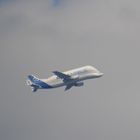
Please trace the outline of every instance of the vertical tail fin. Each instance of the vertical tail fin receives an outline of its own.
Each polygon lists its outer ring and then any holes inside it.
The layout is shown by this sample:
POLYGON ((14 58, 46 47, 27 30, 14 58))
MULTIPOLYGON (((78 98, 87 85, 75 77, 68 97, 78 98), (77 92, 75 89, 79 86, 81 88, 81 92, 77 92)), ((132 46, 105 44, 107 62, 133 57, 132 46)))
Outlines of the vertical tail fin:
POLYGON ((38 78, 37 78, 33 75, 28 75, 28 79, 33 82, 38 80, 38 78))
POLYGON ((26 80, 27 85, 31 86, 32 91, 35 92, 36 92, 39 87, 38 86, 36 83, 38 81, 38 77, 37 79, 36 77, 32 75, 28 75, 27 82, 26 80))

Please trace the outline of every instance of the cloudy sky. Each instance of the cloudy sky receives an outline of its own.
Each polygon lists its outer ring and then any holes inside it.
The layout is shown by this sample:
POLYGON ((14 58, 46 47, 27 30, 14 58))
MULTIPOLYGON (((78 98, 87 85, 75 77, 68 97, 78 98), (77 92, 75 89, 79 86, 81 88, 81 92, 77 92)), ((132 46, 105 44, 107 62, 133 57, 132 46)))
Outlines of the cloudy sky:
POLYGON ((140 51, 140 2, 136 0, 46 0, 0 0, 0 139, 5 140, 93 140, 136 140, 140 139, 140 51), (33 74, 40 78, 46 78, 52 75, 52 71, 56 70, 63 71, 70 69, 79 67, 86 65, 93 65, 105 74, 102 78, 86 81, 84 87, 74 88, 64 93, 64 88, 60 88, 51 90, 40 90, 36 93, 32 93, 30 89, 25 82, 27 74, 33 74))

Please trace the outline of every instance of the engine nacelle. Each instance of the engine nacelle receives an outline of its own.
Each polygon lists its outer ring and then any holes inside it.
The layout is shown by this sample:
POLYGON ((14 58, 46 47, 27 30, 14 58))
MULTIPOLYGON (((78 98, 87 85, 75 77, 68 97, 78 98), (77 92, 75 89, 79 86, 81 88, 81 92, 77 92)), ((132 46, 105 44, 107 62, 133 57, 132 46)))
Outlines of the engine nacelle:
POLYGON ((82 82, 78 82, 74 85, 78 87, 79 87, 84 85, 84 83, 82 82))

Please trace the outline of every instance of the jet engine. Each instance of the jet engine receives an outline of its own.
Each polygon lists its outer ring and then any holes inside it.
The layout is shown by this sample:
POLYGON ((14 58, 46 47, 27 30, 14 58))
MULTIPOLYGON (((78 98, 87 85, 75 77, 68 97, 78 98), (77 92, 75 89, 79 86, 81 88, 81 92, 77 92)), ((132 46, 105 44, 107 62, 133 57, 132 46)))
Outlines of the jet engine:
POLYGON ((74 84, 76 85, 75 86, 79 87, 84 85, 84 83, 82 82, 78 82, 74 84))

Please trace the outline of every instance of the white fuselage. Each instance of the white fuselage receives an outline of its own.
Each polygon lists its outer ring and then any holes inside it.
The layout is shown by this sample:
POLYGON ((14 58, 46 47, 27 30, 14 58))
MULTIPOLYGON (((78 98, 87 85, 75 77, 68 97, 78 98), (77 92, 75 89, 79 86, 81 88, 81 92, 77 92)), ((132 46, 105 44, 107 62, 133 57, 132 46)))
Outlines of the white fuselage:
POLYGON ((62 81, 64 80, 55 75, 50 77, 46 79, 39 79, 42 81, 45 83, 46 83, 54 88, 57 87, 65 86, 66 85, 71 83, 78 82, 89 79, 97 78, 102 76, 103 74, 104 73, 100 73, 97 69, 92 66, 86 66, 82 67, 79 68, 75 69, 74 69, 64 72, 63 73, 72 77, 73 80, 71 80, 66 82, 62 81))

